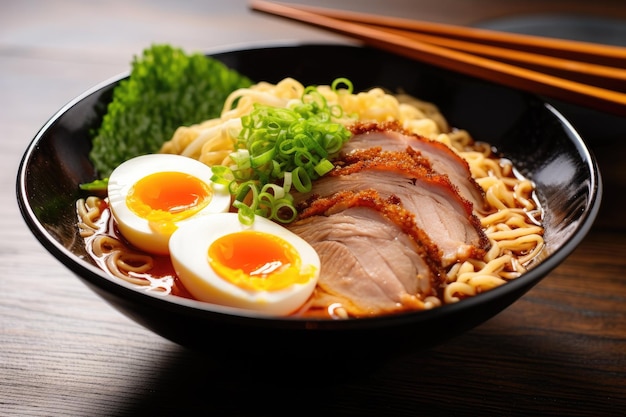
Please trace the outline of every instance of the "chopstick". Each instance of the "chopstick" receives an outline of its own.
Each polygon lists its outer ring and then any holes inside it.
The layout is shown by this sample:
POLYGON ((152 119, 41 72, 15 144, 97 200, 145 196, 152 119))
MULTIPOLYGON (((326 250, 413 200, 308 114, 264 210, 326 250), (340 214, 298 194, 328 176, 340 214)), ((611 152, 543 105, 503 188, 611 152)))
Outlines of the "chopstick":
POLYGON ((574 81, 591 84, 604 88, 626 92, 626 69, 550 56, 512 49, 449 38, 382 26, 363 24, 365 26, 414 39, 418 41, 469 53, 515 65, 565 78, 574 81))
MULTIPOLYGON (((626 94, 600 87, 566 79, 492 59, 458 50, 428 42, 413 35, 409 36, 405 29, 388 28, 383 25, 356 23, 351 21, 338 19, 304 9, 300 6, 293 6, 261 0, 252 0, 249 5, 255 10, 321 27, 363 41, 371 46, 386 50, 406 57, 519 89, 619 115, 626 116, 626 94)), ((612 53, 611 59, 621 60, 620 52, 626 58, 622 47, 604 47, 600 44, 598 48, 605 57, 608 50, 612 53)), ((396 18, 369 17, 370 22, 385 23, 396 18)), ((463 32, 474 33, 473 29, 459 28, 463 32)), ((550 39, 546 44, 555 45, 550 39)), ((586 53, 593 52, 587 48, 586 53)))
POLYGON ((290 5, 294 8, 336 19, 365 24, 398 29, 426 34, 496 46, 561 58, 623 68, 626 67, 626 48, 585 42, 520 34, 422 21, 386 16, 374 15, 365 13, 300 5, 290 5))
POLYGON ((626 48, 582 42, 507 33, 420 21, 341 10, 304 6, 291 6, 299 9, 324 16, 355 23, 409 37, 419 41, 470 53, 486 57, 563 77, 575 81, 592 84, 604 88, 626 92, 626 48))

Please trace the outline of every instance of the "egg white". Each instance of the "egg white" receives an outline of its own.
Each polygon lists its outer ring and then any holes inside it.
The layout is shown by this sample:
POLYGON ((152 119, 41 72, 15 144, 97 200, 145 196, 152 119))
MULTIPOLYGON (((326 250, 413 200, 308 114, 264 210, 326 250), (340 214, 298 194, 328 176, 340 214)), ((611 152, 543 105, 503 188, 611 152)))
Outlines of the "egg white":
POLYGON ((195 218, 229 210, 231 202, 230 195, 225 187, 210 181, 212 174, 211 168, 201 162, 184 156, 169 154, 150 154, 133 158, 119 165, 110 175, 108 183, 108 195, 110 208, 120 233, 134 246, 147 252, 158 254, 169 254, 168 243, 171 235, 165 232, 153 230, 148 220, 138 215, 131 210, 126 203, 126 199, 132 186, 146 176, 159 172, 180 172, 194 176, 208 185, 214 192, 208 205, 198 212, 187 218, 174 223, 178 227, 195 218))
POLYGON ((314 290, 317 283, 320 269, 320 260, 316 251, 303 239, 281 226, 257 215, 252 226, 245 226, 240 223, 236 213, 220 213, 194 220, 182 226, 173 233, 169 243, 170 255, 175 271, 185 287, 196 299, 210 303, 251 310, 264 315, 275 316, 286 315, 295 311, 306 302, 314 290), (292 285, 284 289, 273 291, 268 291, 244 289, 218 276, 208 262, 208 251, 211 244, 221 236, 246 230, 251 230, 273 234, 287 241, 297 250, 304 268, 312 265, 316 271, 308 282, 292 285))

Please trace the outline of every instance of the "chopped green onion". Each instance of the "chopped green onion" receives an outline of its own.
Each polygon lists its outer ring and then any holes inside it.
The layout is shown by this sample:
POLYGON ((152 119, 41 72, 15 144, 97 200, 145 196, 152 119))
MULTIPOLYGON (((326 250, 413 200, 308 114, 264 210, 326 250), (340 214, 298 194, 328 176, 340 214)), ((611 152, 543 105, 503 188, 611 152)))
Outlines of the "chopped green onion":
POLYGON ((252 225, 254 221, 255 214, 252 208, 248 206, 244 203, 239 201, 234 201, 233 205, 238 211, 238 219, 241 224, 248 226, 252 225))
POLYGON ((211 178, 211 181, 217 184, 225 185, 229 186, 234 183, 234 176, 232 171, 229 167, 220 165, 216 165, 211 168, 213 174, 211 178))
MULTIPOLYGON (((340 106, 329 106, 324 96, 315 87, 311 86, 306 88, 300 101, 288 108, 280 108, 256 103, 251 112, 241 118, 242 128, 236 144, 236 150, 230 156, 235 166, 226 169, 217 166, 212 168, 214 181, 218 183, 228 183, 231 194, 235 196, 235 206, 240 212, 240 217, 247 221, 257 214, 282 222, 291 222, 298 216, 290 194, 291 185, 299 192, 311 191, 312 181, 328 173, 334 166, 331 161, 350 137, 350 131, 340 123, 333 121, 344 114, 340 106), (252 201, 245 205, 244 200, 252 191, 252 201)), ((353 87, 351 82, 344 78, 338 78, 332 84, 333 91, 343 84, 350 93, 353 87)))
POLYGON ((267 184, 263 187, 262 192, 270 195, 274 198, 279 199, 283 198, 286 194, 284 188, 276 184, 267 184), (269 193, 269 190, 271 190, 271 193, 269 193))
POLYGON ((339 90, 339 86, 342 84, 344 85, 349 95, 353 93, 353 85, 352 83, 349 79, 342 77, 339 78, 335 79, 331 85, 331 89, 336 92, 339 90))
POLYGON ((314 167, 314 168, 316 172, 319 176, 322 176, 331 171, 334 167, 334 165, 329 160, 325 159, 324 159, 314 167))
POLYGON ((258 191, 257 184, 253 181, 248 181, 239 185, 234 190, 235 200, 239 201, 243 201, 250 192, 252 192, 252 203, 251 207, 254 209, 258 202, 258 191))
POLYGON ((302 168, 298 167, 292 171, 292 180, 294 186, 298 192, 306 192, 310 191, 312 187, 312 183, 310 178, 302 168))
POLYGON ((105 179, 97 179, 89 183, 84 183, 79 185, 80 190, 91 191, 106 191, 108 186, 108 178, 103 178, 105 179))
POLYGON ((250 155, 248 149, 240 149, 230 154, 230 158, 234 161, 238 168, 239 169, 246 169, 250 168, 250 155))
POLYGON ((272 218, 282 223, 289 223, 293 221, 297 216, 297 211, 293 205, 292 201, 286 198, 275 200, 272 209, 271 218, 272 218))

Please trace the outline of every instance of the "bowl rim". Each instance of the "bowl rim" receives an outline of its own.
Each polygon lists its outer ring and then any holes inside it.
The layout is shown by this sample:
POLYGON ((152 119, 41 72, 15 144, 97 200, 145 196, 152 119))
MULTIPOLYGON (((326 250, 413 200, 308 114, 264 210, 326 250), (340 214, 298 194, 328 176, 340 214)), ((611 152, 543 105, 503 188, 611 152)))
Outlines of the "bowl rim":
MULTIPOLYGON (((590 175, 590 191, 585 210, 577 227, 563 245, 524 274, 498 287, 455 303, 443 305, 429 310, 411 311, 394 314, 343 320, 292 316, 282 317, 268 317, 249 311, 173 296, 165 296, 140 290, 128 283, 110 276, 93 264, 74 254, 54 238, 41 223, 28 203, 27 180, 29 162, 46 133, 65 113, 88 97, 128 77, 131 71, 124 71, 98 83, 72 99, 55 112, 38 131, 27 147, 18 166, 16 188, 16 195, 20 211, 25 222, 40 244, 67 268, 80 278, 105 291, 121 292, 121 296, 134 302, 149 303, 156 307, 170 309, 183 309, 189 314, 215 315, 223 319, 251 321, 285 326, 312 329, 351 329, 381 327, 406 323, 427 321, 434 316, 449 315, 499 298, 504 294, 518 290, 527 291, 572 253, 591 229, 600 208, 603 190, 601 175, 594 156, 572 124, 555 108, 540 96, 532 95, 563 125, 580 155, 586 162, 590 175)), ((223 54, 239 53, 252 50, 303 47, 368 48, 361 45, 341 43, 273 42, 242 45, 209 49, 204 54, 208 56, 223 54)))

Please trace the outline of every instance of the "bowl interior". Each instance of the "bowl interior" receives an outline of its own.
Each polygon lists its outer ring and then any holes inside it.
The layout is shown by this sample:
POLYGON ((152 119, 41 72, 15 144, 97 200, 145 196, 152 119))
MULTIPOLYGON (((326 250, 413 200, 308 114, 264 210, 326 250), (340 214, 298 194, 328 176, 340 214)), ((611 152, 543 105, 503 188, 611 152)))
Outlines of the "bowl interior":
POLYGON ((316 348, 330 342, 346 348, 379 341, 383 335, 397 340, 406 348, 422 347, 443 340, 483 322, 516 300, 567 257, 587 233, 598 211, 601 195, 601 181, 596 163, 582 139, 559 113, 538 97, 368 48, 339 45, 293 45, 217 53, 213 56, 256 81, 276 82, 287 76, 294 77, 304 84, 327 84, 337 77, 349 77, 357 91, 380 86, 392 91, 402 91, 436 104, 452 125, 469 131, 475 139, 491 143, 536 183, 539 200, 545 211, 545 247, 540 262, 521 277, 496 289, 455 304, 428 311, 385 317, 341 321, 302 319, 265 319, 247 315, 233 314, 231 310, 192 301, 160 297, 138 291, 126 284, 107 277, 90 260, 77 233, 74 204, 79 195, 78 185, 96 178, 89 157, 91 131, 99 125, 114 88, 123 75, 95 87, 62 108, 39 132, 25 153, 18 175, 17 196, 24 219, 42 245, 95 291, 125 314, 159 334, 183 345, 204 348, 215 348, 215 337, 228 333, 232 346, 244 344, 260 335, 269 342, 267 348, 280 350, 280 342, 288 337, 291 343, 316 348))

